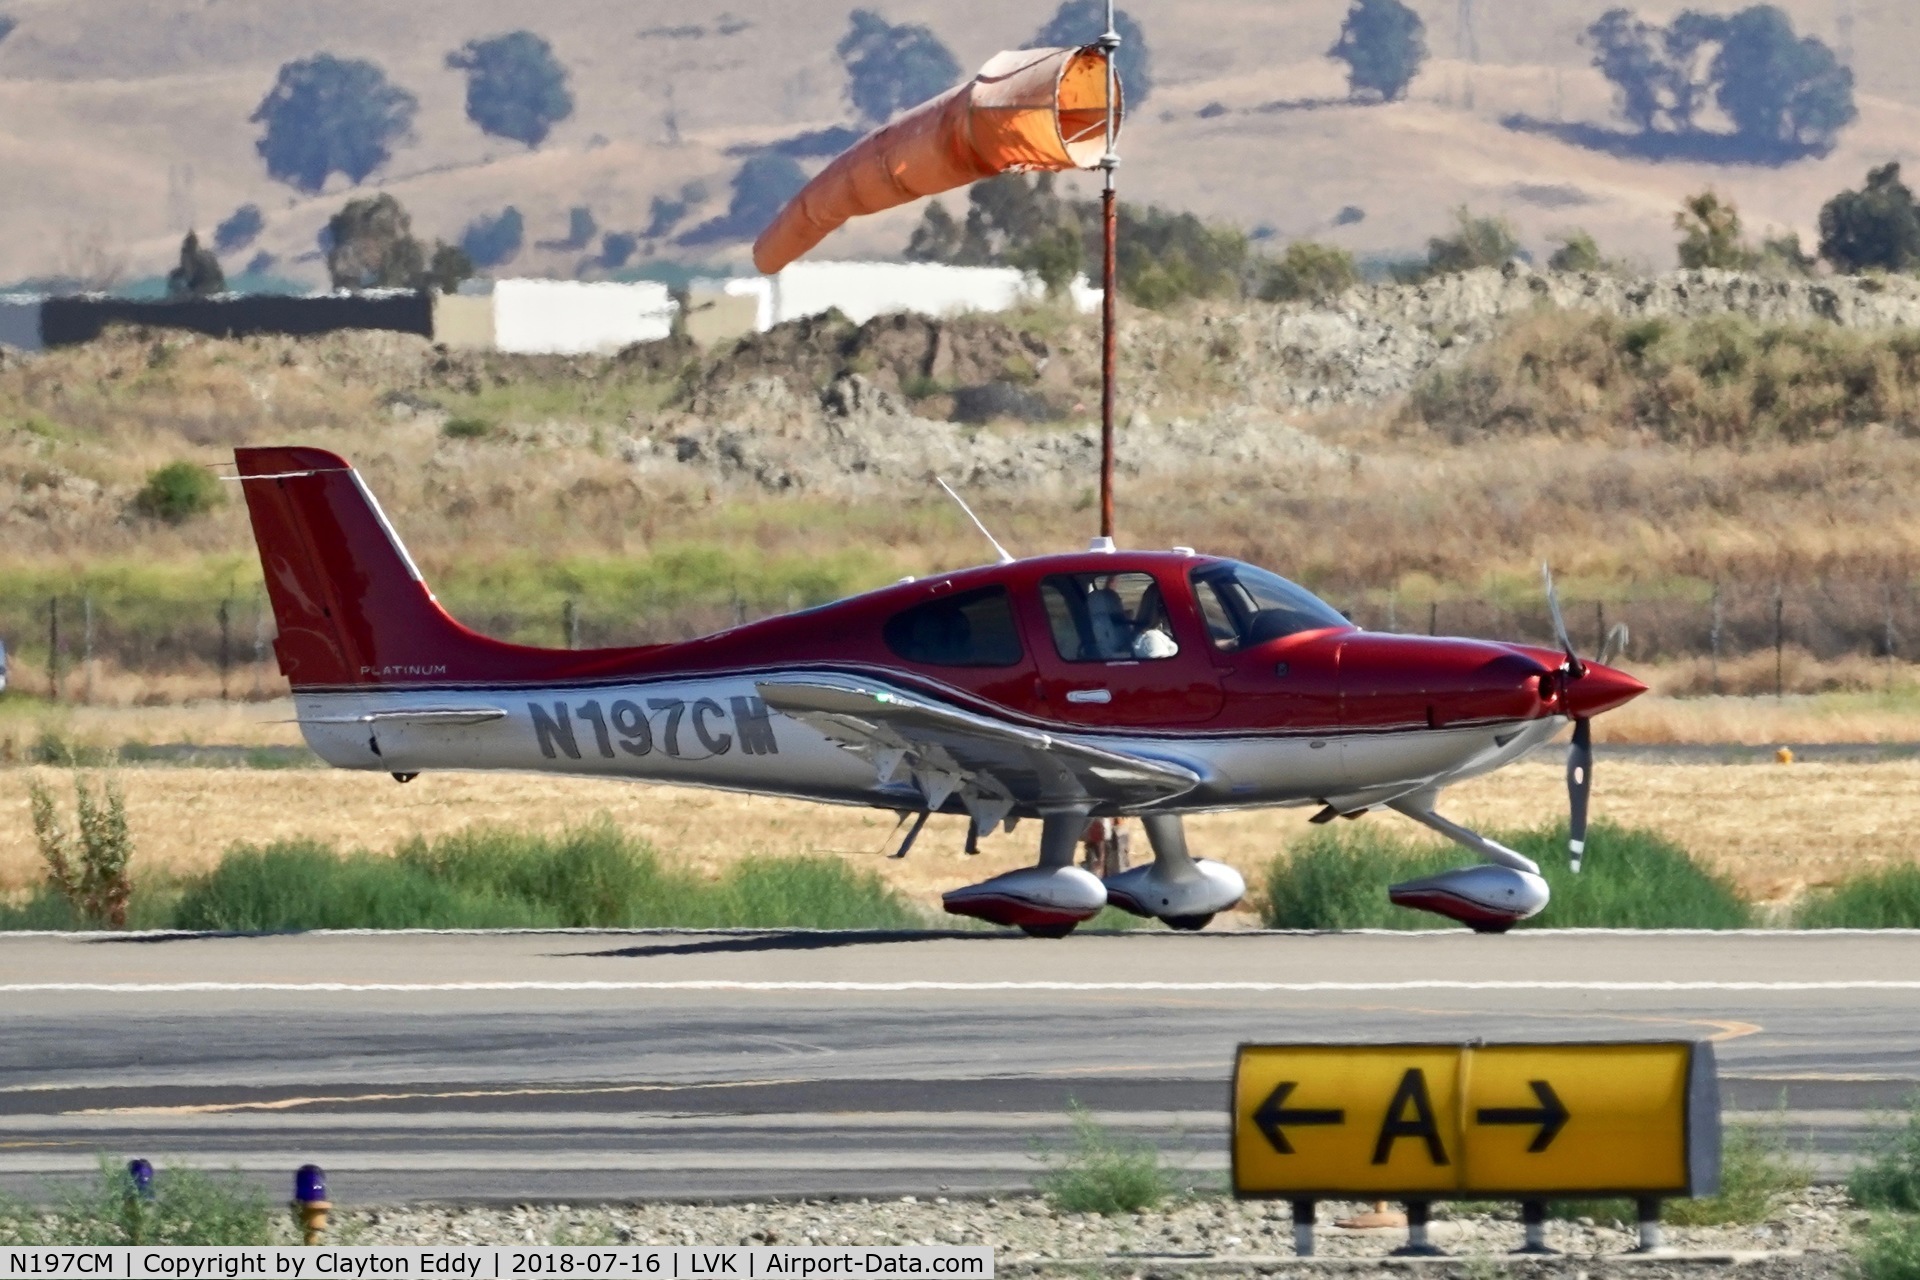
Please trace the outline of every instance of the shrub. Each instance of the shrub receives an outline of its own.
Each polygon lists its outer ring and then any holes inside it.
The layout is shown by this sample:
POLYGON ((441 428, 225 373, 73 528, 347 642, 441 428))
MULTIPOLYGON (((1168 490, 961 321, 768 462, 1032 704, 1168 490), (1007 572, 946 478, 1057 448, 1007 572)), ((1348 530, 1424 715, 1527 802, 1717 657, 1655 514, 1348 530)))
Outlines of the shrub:
POLYGON ((1455 230, 1449 235, 1430 237, 1428 244, 1428 258, 1424 275, 1431 276, 1463 272, 1479 268, 1502 266, 1520 253, 1520 246, 1512 225, 1502 218, 1475 215, 1463 205, 1455 211, 1455 230))
POLYGON ((1115 1138, 1075 1102, 1068 1107, 1072 1133, 1069 1150, 1056 1156, 1043 1156, 1050 1169, 1035 1180, 1041 1191, 1061 1211, 1109 1215, 1137 1212, 1154 1207, 1174 1193, 1172 1175, 1162 1166, 1158 1150, 1148 1142, 1115 1138))
POLYGON ((1901 180, 1901 166, 1895 161, 1869 171, 1862 191, 1842 191, 1823 206, 1819 214, 1820 255, 1841 271, 1855 273, 1871 269, 1902 272, 1920 262, 1920 209, 1911 190, 1901 180))
POLYGON ((1851 1245, 1852 1271, 1857 1280, 1920 1280, 1920 1220, 1902 1215, 1889 1215, 1875 1218, 1851 1245))
POLYGON ((1359 282, 1359 275, 1353 256, 1339 247, 1304 240, 1292 242, 1279 260, 1261 264, 1255 287, 1256 296, 1267 301, 1322 300, 1339 295, 1359 282))
POLYGON ((455 417, 448 420, 442 427, 442 434, 449 439, 468 440, 489 438, 495 434, 496 428, 494 424, 486 419, 474 417, 455 417))
POLYGON ((1605 264, 1594 237, 1584 230, 1575 229, 1561 236, 1559 246, 1549 257, 1548 266, 1554 270, 1563 271, 1588 272, 1603 270, 1605 264))
POLYGON ((72 831, 64 825, 51 793, 36 780, 30 783, 30 809, 35 836, 51 884, 75 911, 92 927, 125 928, 131 892, 129 865, 133 853, 123 798, 116 784, 109 778, 97 799, 83 778, 75 778, 77 823, 72 831))
POLYGON ((1907 863, 1851 875, 1834 888, 1808 896, 1795 911, 1795 924, 1802 928, 1920 928, 1920 865, 1907 863))
POLYGON ((218 479, 203 467, 183 461, 167 464, 149 473, 145 484, 135 497, 133 506, 143 515, 176 525, 211 511, 225 500, 218 479))
POLYGON ((1687 198, 1674 219, 1674 229, 1683 233, 1676 250, 1680 264, 1689 269, 1709 268, 1740 270, 1752 268, 1758 257, 1742 238, 1742 223, 1736 206, 1730 201, 1723 201, 1715 192, 1708 190, 1687 198))
MULTIPOLYGON (((1586 867, 1575 874, 1568 863, 1565 827, 1546 827, 1493 835, 1538 863, 1553 895, 1547 910, 1515 927, 1734 928, 1749 924, 1751 913, 1727 881, 1703 869, 1682 850, 1654 832, 1599 822, 1589 828, 1586 867)), ((1379 826, 1377 817, 1354 827, 1317 831, 1272 861, 1266 873, 1262 912, 1268 927, 1306 929, 1390 928, 1410 929, 1454 927, 1442 917, 1393 905, 1386 896, 1389 885, 1473 862, 1466 851, 1411 839, 1379 826)))
POLYGON ((1920 1211, 1920 1092, 1910 1097, 1904 1118, 1884 1117, 1867 1139, 1860 1163, 1856 1165, 1848 1180, 1848 1192, 1854 1202, 1864 1208, 1896 1210, 1909 1213, 1920 1211))
POLYGON ((1765 1222, 1778 1198, 1805 1190, 1811 1180, 1806 1166, 1789 1152, 1781 1129, 1741 1123, 1727 1128, 1722 1152, 1721 1189, 1717 1196, 1694 1199, 1671 1199, 1663 1202, 1662 1219, 1677 1225, 1695 1226, 1765 1222))

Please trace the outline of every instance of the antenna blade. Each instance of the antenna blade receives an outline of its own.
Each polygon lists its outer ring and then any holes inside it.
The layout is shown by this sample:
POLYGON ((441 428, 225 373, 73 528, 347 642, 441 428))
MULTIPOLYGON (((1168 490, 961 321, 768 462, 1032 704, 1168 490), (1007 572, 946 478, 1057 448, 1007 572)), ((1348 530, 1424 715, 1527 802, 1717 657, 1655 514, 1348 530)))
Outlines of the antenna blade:
POLYGON ((994 537, 965 501, 943 477, 936 477, 936 481, 940 486, 957 504, 993 548, 997 555, 999 564, 1015 563, 1015 559, 994 537))

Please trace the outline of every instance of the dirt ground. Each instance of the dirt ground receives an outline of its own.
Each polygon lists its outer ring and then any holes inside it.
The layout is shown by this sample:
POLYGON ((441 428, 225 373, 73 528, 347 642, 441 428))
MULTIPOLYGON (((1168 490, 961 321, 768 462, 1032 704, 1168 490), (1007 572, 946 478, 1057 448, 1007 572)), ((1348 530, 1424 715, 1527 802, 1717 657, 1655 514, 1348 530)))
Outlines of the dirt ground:
MULTIPOLYGON (((978 857, 963 856, 964 820, 936 818, 906 861, 888 860, 894 817, 880 812, 677 788, 531 775, 427 774, 402 787, 384 775, 307 768, 278 770, 149 766, 118 769, 127 799, 139 873, 179 875, 208 869, 232 843, 305 837, 385 851, 411 835, 438 835, 480 822, 556 831, 604 814, 669 855, 710 871, 740 857, 783 854, 832 854, 876 870, 908 894, 932 907, 941 892, 1032 861, 1037 847, 1037 823, 987 838, 978 857)), ((1730 876, 1756 901, 1783 901, 1857 867, 1913 857, 1909 834, 1920 819, 1920 760, 1867 764, 1658 764, 1606 759, 1603 748, 1596 772, 1594 812, 1615 821, 1658 828, 1730 876)), ((1460 821, 1495 828, 1551 822, 1563 814, 1566 796, 1559 762, 1527 762, 1448 792, 1444 811, 1460 821)), ((1307 830, 1308 809, 1195 816, 1188 825, 1195 852, 1233 863, 1255 883, 1261 866, 1307 830)), ((16 767, 0 770, 0 891, 19 891, 41 876, 28 813, 28 782, 36 776, 64 790, 64 771, 16 767)), ((1364 819, 1417 835, 1420 830, 1398 815, 1376 814, 1364 819)))

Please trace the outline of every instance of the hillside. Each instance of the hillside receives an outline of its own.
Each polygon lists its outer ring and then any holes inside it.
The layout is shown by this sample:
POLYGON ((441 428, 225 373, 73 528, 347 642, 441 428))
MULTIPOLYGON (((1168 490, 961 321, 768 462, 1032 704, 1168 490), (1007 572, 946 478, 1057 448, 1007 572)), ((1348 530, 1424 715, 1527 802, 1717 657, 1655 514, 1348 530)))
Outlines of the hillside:
MULTIPOLYGON (((10 198, 0 203, 0 280, 117 267, 132 277, 164 272, 185 227, 207 228, 245 201, 268 212, 264 246, 293 274, 318 281, 314 236, 345 190, 309 199, 266 179, 247 119, 284 61, 322 51, 373 58, 422 101, 414 138, 370 184, 398 194, 426 234, 454 237, 469 220, 512 203, 528 217, 528 241, 563 237, 568 207, 586 204, 609 230, 644 227, 650 201, 700 179, 715 195, 695 218, 720 213, 737 159, 727 149, 846 121, 833 45, 846 22, 845 0, 740 0, 725 14, 652 0, 614 6, 605 0, 422 0, 402 7, 355 0, 117 3, 113 0, 7 0, 20 27, 0 45, 0 163, 10 198), (537 153, 486 137, 463 119, 460 76, 441 65, 447 51, 470 39, 525 25, 547 36, 573 73, 578 110, 537 153)), ((1458 28, 1459 0, 1419 0, 1435 55, 1406 102, 1383 107, 1344 106, 1336 67, 1320 56, 1337 31, 1345 0, 1259 5, 1219 0, 1142 0, 1129 6, 1146 27, 1158 88, 1128 126, 1125 179, 1128 194, 1286 236, 1321 235, 1369 256, 1415 252, 1459 204, 1509 213, 1536 252, 1554 231, 1584 225, 1611 251, 1659 268, 1671 263, 1670 215, 1680 195, 1711 183, 1734 196, 1753 226, 1810 229, 1820 202, 1884 159, 1913 158, 1920 117, 1920 13, 1893 0, 1852 0, 1862 116, 1830 157, 1775 169, 1622 160, 1501 124, 1509 116, 1609 124, 1609 95, 1576 40, 1603 0, 1477 0, 1472 50, 1458 28), (1366 219, 1335 228, 1332 215, 1353 205, 1366 219)), ((969 68, 1038 27, 1043 9, 996 0, 955 8, 922 0, 883 5, 889 19, 928 22, 969 68)), ((906 209, 830 239, 823 256, 896 254, 917 214, 906 209)), ((1834 40, 1834 9, 1823 0, 1786 3, 1800 30, 1834 40)), ((581 254, 528 248, 512 269, 573 275, 581 254)), ((721 245, 697 255, 718 264, 744 264, 744 245, 721 245)))

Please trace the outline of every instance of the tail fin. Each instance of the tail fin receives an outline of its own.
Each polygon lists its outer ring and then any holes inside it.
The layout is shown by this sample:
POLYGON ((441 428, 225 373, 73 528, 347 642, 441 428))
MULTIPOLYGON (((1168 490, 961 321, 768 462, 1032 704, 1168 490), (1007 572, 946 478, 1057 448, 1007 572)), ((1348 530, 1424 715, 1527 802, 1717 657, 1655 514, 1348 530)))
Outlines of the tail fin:
POLYGON ((466 680, 522 680, 542 677, 554 653, 493 640, 459 624, 439 605, 367 487, 346 461, 327 451, 303 447, 236 448, 235 454, 278 630, 275 646, 280 668, 296 689, 377 685, 427 685, 466 680))

